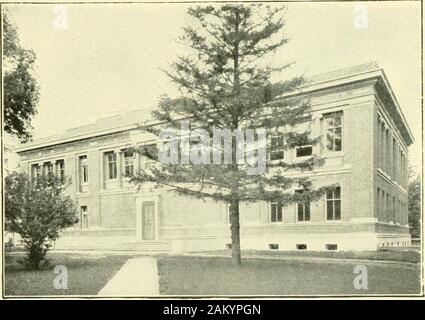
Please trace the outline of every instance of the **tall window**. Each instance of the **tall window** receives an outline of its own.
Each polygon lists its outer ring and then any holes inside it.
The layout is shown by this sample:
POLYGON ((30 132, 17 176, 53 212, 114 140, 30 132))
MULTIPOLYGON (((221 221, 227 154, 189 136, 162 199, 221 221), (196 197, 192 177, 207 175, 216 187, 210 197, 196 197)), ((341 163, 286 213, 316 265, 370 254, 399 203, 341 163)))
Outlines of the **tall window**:
POLYGON ((129 177, 133 176, 134 172, 134 153, 131 151, 124 151, 123 156, 124 156, 123 167, 123 173, 125 177, 129 177))
POLYGON ((380 168, 383 169, 385 168, 385 136, 384 125, 383 122, 380 126, 380 168))
POLYGON ((282 204, 278 203, 271 203, 270 206, 271 217, 270 215, 271 222, 282 222, 282 204))
POLYGON ((393 180, 395 180, 397 175, 397 157, 396 152, 397 146, 395 138, 393 138, 392 149, 392 164, 393 162, 392 170, 393 180))
POLYGON ((41 174, 41 168, 39 164, 33 164, 31 167, 31 174, 33 178, 39 178, 41 174))
POLYGON ((279 136, 271 137, 270 152, 270 160, 280 160, 284 159, 284 137, 285 136, 281 135, 279 136))
POLYGON ((51 177, 52 176, 54 175, 54 171, 53 164, 52 162, 47 162, 45 163, 44 164, 44 174, 51 177))
POLYGON ((389 198, 389 193, 387 193, 386 200, 386 208, 387 212, 386 215, 387 219, 386 222, 389 222, 390 218, 390 214, 391 208, 389 198))
POLYGON ((87 206, 81 206, 81 228, 83 229, 87 229, 89 225, 89 223, 88 218, 89 220, 88 214, 88 210, 87 206))
POLYGON ((396 201, 395 197, 393 197, 392 202, 392 214, 391 221, 395 223, 396 221, 396 201))
POLYGON ((59 178, 63 181, 64 181, 65 177, 65 164, 63 159, 56 161, 56 171, 59 178))
POLYGON ((324 118, 325 119, 326 141, 326 147, 328 151, 342 151, 342 120, 343 116, 341 111, 336 113, 326 114, 324 118))
POLYGON ((116 179, 117 177, 117 162, 116 153, 114 152, 107 152, 106 154, 105 152, 106 171, 106 178, 109 179, 116 179))
POLYGON ((388 130, 386 130, 386 168, 386 172, 389 176, 391 173, 391 158, 392 160, 391 153, 391 142, 390 131, 388 130))
POLYGON ((80 183, 82 183, 83 184, 88 182, 88 167, 87 156, 80 156, 79 158, 80 176, 80 183))
POLYGON ((378 219, 380 222, 381 216, 381 200, 380 193, 380 189, 378 186, 377 191, 377 199, 376 197, 377 205, 377 213, 378 219))
MULTIPOLYGON (((300 221, 310 221, 310 202, 308 201, 300 201, 298 202, 297 203, 297 220, 300 221)), ((303 190, 296 190, 296 194, 297 193, 303 194, 303 190)))
POLYGON ((340 220, 341 218, 341 191, 340 187, 336 187, 335 190, 326 192, 326 204, 327 220, 340 220))

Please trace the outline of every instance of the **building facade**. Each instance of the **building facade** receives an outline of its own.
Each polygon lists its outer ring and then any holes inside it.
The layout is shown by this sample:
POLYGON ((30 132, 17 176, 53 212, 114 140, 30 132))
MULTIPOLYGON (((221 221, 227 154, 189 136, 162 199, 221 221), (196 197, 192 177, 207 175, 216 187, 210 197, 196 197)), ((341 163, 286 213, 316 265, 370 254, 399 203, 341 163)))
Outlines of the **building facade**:
MULTIPOLYGON (((334 192, 329 192, 316 202, 291 204, 283 207, 276 203, 241 204, 241 249, 288 250, 375 250, 381 247, 410 245, 407 206, 407 166, 408 148, 413 142, 413 137, 384 72, 375 62, 311 77, 301 92, 291 95, 303 95, 310 100, 313 118, 309 126, 313 135, 322 137, 319 144, 283 151, 283 136, 270 137, 269 161, 284 159, 288 162, 302 161, 314 154, 326 159, 324 165, 312 171, 301 173, 311 178, 314 186, 338 185, 334 192)), ((145 112, 133 112, 99 120, 94 124, 69 130, 62 135, 42 139, 23 146, 18 150, 21 160, 21 169, 31 175, 52 174, 71 177, 72 183, 67 191, 76 200, 80 224, 65 231, 56 244, 58 248, 84 247, 91 248, 102 246, 110 248, 129 246, 145 249, 178 252, 223 249, 231 245, 228 206, 224 203, 195 200, 177 196, 170 190, 157 188, 148 185, 138 190, 129 181, 129 176, 146 163, 146 159, 127 149, 137 144, 156 145, 155 137, 139 131, 139 123, 150 123, 145 112)), ((301 175, 295 172, 288 175, 301 175)))

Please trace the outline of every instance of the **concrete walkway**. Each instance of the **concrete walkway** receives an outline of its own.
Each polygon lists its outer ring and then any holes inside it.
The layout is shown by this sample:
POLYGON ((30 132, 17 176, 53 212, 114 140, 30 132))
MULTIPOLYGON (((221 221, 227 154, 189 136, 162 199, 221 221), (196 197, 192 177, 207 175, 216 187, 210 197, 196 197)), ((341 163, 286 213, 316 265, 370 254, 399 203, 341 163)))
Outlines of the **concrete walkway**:
POLYGON ((128 260, 124 265, 106 285, 106 286, 99 291, 98 295, 101 296, 127 296, 125 297, 134 296, 159 296, 159 287, 157 263, 156 259, 148 257, 142 257, 140 258, 133 258, 128 260))

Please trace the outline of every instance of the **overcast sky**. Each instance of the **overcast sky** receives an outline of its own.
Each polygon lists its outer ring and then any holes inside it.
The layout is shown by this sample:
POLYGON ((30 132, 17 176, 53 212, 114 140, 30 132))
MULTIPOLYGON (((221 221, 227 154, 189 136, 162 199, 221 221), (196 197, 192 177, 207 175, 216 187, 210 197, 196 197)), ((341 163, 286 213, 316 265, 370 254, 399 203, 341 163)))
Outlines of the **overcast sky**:
MULTIPOLYGON (((175 90, 168 79, 160 70, 186 49, 176 43, 177 37, 182 34, 181 27, 190 22, 186 12, 188 4, 129 4, 87 5, 66 5, 68 21, 67 29, 57 29, 54 25, 60 10, 54 5, 8 5, 10 16, 18 27, 22 45, 35 51, 37 55, 36 76, 42 89, 38 115, 33 120, 35 138, 60 133, 67 129, 92 122, 99 118, 130 110, 154 108, 161 93, 175 94, 175 90)), ((368 20, 367 29, 355 29, 353 21, 359 13, 358 3, 288 3, 285 33, 293 39, 274 56, 274 62, 297 61, 292 72, 312 75, 376 60, 385 70, 417 142, 410 149, 411 160, 416 166, 420 165, 421 141, 420 14, 420 2, 394 2, 362 3, 367 8, 368 20)))

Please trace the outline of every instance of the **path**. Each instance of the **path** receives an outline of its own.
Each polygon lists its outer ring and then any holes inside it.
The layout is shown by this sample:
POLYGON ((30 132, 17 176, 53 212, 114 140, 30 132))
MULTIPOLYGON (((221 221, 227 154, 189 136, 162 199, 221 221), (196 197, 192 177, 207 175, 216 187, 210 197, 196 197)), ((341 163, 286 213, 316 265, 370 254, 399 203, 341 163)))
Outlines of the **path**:
POLYGON ((148 257, 142 257, 140 258, 133 258, 128 260, 124 265, 106 285, 106 286, 99 291, 98 296, 158 296, 159 292, 158 271, 156 259, 148 257))

